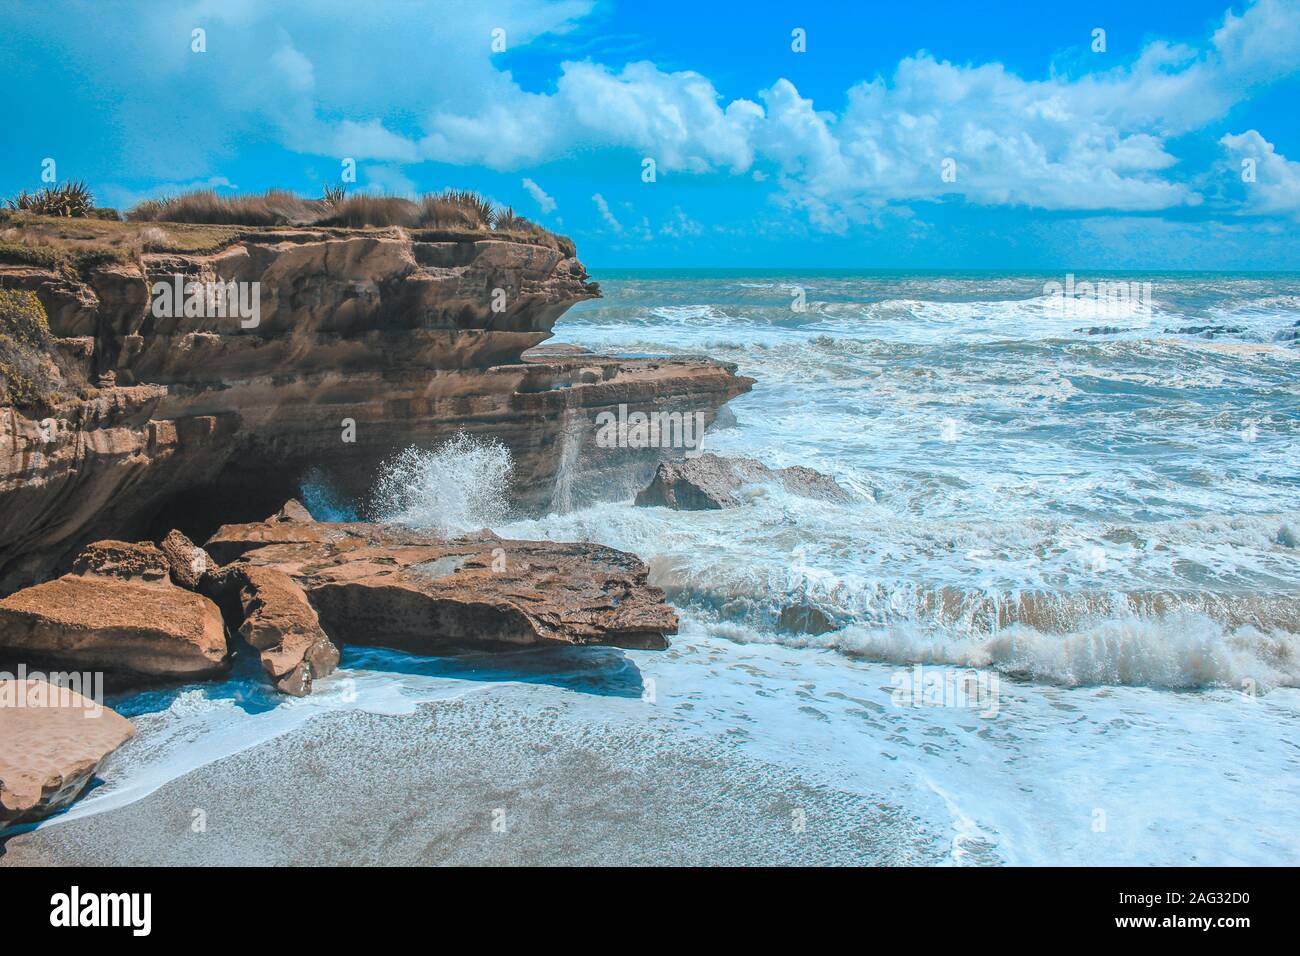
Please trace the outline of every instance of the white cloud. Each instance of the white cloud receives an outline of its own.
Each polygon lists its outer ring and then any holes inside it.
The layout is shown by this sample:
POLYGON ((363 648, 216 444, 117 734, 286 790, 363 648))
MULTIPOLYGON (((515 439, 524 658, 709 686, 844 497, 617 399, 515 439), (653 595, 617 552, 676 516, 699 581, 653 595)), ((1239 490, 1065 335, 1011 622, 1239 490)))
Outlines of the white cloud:
POLYGON ((1242 193, 1242 201, 1238 209, 1242 213, 1271 215, 1276 214, 1300 216, 1300 162, 1291 161, 1277 151, 1258 131, 1251 129, 1243 133, 1226 135, 1219 139, 1231 158, 1226 173, 1241 182, 1235 188, 1242 193))
POLYGON ((522 181, 522 185, 539 205, 544 216, 551 213, 558 207, 556 201, 548 194, 532 179, 525 177, 522 181))
POLYGON ((298 92, 308 92, 313 89, 315 84, 314 69, 312 62, 288 41, 272 55, 270 61, 290 88, 298 92))
POLYGON ((367 164, 364 168, 367 184, 364 191, 377 194, 402 196, 412 198, 416 195, 416 184, 401 170, 400 166, 367 164))
MULTIPOLYGON (((122 164, 178 179, 201 176, 245 134, 269 129, 290 149, 313 155, 395 164, 432 160, 514 170, 599 149, 626 151, 629 183, 636 182, 642 156, 654 157, 660 174, 728 173, 752 177, 820 229, 835 231, 878 220, 887 206, 959 195, 970 203, 1078 211, 1156 211, 1200 204, 1205 170, 1182 168, 1177 138, 1217 120, 1261 88, 1300 69, 1300 0, 1258 0, 1224 19, 1198 46, 1150 41, 1131 62, 1084 75, 1023 79, 1000 64, 951 64, 923 52, 902 59, 890 75, 854 84, 835 111, 821 109, 781 76, 752 98, 724 98, 706 75, 637 61, 618 68, 590 61, 564 62, 550 92, 527 92, 489 51, 490 30, 505 27, 513 51, 545 36, 570 32, 594 7, 594 0, 512 0, 500 5, 464 4, 453 18, 432 6, 379 3, 357 18, 354 0, 322 0, 303 6, 206 0, 144 16, 127 5, 107 5, 93 37, 68 56, 103 71, 119 70, 117 83, 133 91, 115 119, 123 139, 152 145, 126 153, 122 164), (158 115, 221 115, 222 123, 191 125, 192 135, 157 145, 158 115), (176 38, 205 22, 211 59, 220 57, 221 70, 205 70, 176 38), (944 158, 955 160, 956 180, 946 182, 940 172, 944 158), (156 67, 143 80, 133 65, 141 61, 156 67)), ((1249 208, 1285 210, 1285 198, 1263 188, 1243 196, 1249 208)), ((1256 148, 1261 163, 1288 162, 1260 144, 1224 143, 1226 149, 1256 148)), ((26 30, 51 30, 33 15, 26 30)), ((600 200, 601 216, 618 222, 600 200)))
POLYGON ((615 216, 613 215, 607 202, 603 195, 599 193, 595 193, 592 197, 598 211, 605 222, 617 232, 622 232, 622 226, 615 216))
POLYGON ((747 173, 759 156, 775 168, 787 207, 803 210, 818 227, 839 232, 856 222, 872 221, 887 202, 931 200, 955 193, 974 203, 1060 210, 1157 211, 1203 202, 1189 178, 1169 175, 1178 162, 1167 141, 1218 118, 1260 86, 1300 69, 1300 4, 1295 0, 1260 0, 1239 16, 1229 13, 1203 50, 1157 41, 1149 44, 1131 64, 1076 78, 1022 79, 999 64, 957 65, 921 53, 901 61, 892 76, 853 85, 842 113, 820 111, 787 79, 778 79, 754 101, 739 98, 725 105, 708 78, 693 72, 666 73, 650 63, 632 63, 617 72, 594 63, 566 63, 553 95, 519 93, 484 113, 438 112, 434 132, 421 143, 423 155, 452 162, 476 162, 502 169, 550 159, 593 147, 627 148, 656 159, 660 171, 747 173), (952 160, 955 179, 942 176, 944 160, 952 160))

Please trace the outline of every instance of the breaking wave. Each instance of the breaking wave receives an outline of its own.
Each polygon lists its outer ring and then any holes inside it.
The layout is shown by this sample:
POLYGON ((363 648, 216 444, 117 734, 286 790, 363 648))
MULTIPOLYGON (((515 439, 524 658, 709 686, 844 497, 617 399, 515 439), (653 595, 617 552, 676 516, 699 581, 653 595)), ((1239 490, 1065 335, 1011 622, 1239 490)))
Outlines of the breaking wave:
POLYGON ((490 527, 505 520, 508 512, 508 494, 514 465, 510 450, 499 442, 460 433, 432 451, 410 446, 382 466, 371 497, 370 512, 376 520, 455 533, 490 527))

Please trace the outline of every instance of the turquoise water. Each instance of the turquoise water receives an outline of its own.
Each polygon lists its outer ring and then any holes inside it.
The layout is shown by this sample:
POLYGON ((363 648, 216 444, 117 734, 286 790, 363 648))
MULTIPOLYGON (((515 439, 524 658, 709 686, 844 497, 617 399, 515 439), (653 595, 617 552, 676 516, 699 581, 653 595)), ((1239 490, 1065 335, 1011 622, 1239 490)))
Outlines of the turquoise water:
MULTIPOLYGON (((1150 282, 1150 298, 1077 309, 1043 294, 1051 275, 722 272, 596 273, 606 297, 574 308, 558 323, 556 339, 603 351, 655 355, 710 354, 758 380, 752 392, 730 403, 736 421, 709 432, 705 450, 821 469, 855 493, 852 503, 828 504, 753 485, 740 508, 710 513, 634 507, 628 490, 539 518, 517 519, 466 488, 498 487, 509 457, 473 443, 407 455, 379 487, 393 496, 393 516, 417 523, 492 527, 505 537, 595 540, 641 554, 683 618, 670 652, 532 651, 494 661, 424 661, 382 651, 345 650, 342 670, 307 701, 278 700, 248 667, 227 682, 119 700, 141 730, 108 767, 107 782, 66 817, 111 811, 198 767, 303 726, 320 713, 354 708, 396 715, 474 693, 523 714, 562 713, 580 735, 622 723, 664 742, 694 739, 849 794, 868 796, 931 841, 918 863, 1300 863, 1300 374, 1300 276, 1075 276, 1150 282), (783 608, 815 608, 830 625, 819 634, 779 627, 783 608)), ((653 771, 653 754, 624 754, 629 774, 653 771)), ((682 780, 707 805, 710 783, 682 780)), ((719 838, 747 821, 718 817, 719 838)), ((575 454, 600 454, 588 441, 575 454)))

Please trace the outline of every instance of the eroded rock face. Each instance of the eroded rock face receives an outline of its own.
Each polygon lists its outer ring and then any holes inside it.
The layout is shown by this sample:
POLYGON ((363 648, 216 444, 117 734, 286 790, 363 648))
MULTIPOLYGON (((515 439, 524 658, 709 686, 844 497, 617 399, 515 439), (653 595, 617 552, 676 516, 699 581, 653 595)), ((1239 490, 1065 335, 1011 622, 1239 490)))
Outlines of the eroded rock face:
POLYGON ((184 678, 212 676, 223 670, 227 654, 224 623, 216 605, 201 595, 171 584, 166 556, 154 544, 106 541, 92 544, 75 560, 73 573, 17 592, 0 601, 0 655, 20 660, 47 661, 129 675, 184 678))
POLYGON ((134 734, 133 724, 110 709, 99 706, 74 691, 34 679, 21 681, 0 679, 0 827, 41 819, 76 800, 89 784, 103 759, 134 734))
POLYGON ((661 506, 681 510, 713 510, 734 507, 741 503, 741 489, 752 483, 780 483, 788 493, 821 500, 843 502, 852 500, 852 496, 832 478, 802 466, 774 469, 754 460, 743 458, 725 458, 712 454, 703 454, 697 457, 660 464, 650 485, 637 494, 635 503, 640 506, 661 506))
POLYGON ((303 589, 327 633, 337 642, 389 647, 419 654, 435 654, 473 646, 533 645, 542 643, 601 644, 629 648, 664 649, 678 622, 660 590, 647 584, 647 567, 635 556, 594 544, 512 541, 485 532, 448 538, 429 532, 387 525, 272 521, 223 527, 205 546, 217 559, 258 568, 270 568, 288 575, 303 589))
POLYGON ((249 564, 240 566, 236 572, 241 583, 240 596, 245 617, 240 633, 248 643, 260 652, 262 666, 279 691, 295 696, 304 696, 310 693, 315 680, 333 673, 339 663, 339 651, 322 629, 317 615, 300 586, 286 574, 274 568, 249 564))
POLYGON ((514 505, 535 512, 595 493, 630 494, 649 478, 661 456, 653 450, 594 449, 597 415, 625 404, 633 411, 701 411, 710 422, 722 404, 751 387, 731 366, 705 359, 623 360, 571 350, 527 352, 548 337, 557 318, 572 304, 599 295, 580 262, 546 246, 479 237, 425 242, 394 231, 250 230, 240 242, 212 255, 144 255, 139 264, 101 266, 80 282, 38 268, 0 265, 0 285, 33 289, 45 306, 53 333, 88 347, 64 350, 82 366, 68 371, 70 379, 101 384, 94 398, 70 403, 44 420, 10 408, 0 415, 0 594, 46 578, 88 542, 105 537, 147 537, 178 526, 196 538, 210 535, 209 513, 231 520, 257 519, 297 492, 305 475, 315 474, 345 499, 365 500, 383 463, 411 445, 430 449, 464 431, 502 442, 514 456, 514 505), (245 329, 238 318, 158 317, 151 308, 151 287, 180 275, 187 281, 259 282, 261 310, 257 326, 245 329), (492 311, 494 289, 505 291, 505 312, 492 311), (625 474, 636 487, 612 487, 625 474), (350 422, 353 441, 342 439, 350 422))

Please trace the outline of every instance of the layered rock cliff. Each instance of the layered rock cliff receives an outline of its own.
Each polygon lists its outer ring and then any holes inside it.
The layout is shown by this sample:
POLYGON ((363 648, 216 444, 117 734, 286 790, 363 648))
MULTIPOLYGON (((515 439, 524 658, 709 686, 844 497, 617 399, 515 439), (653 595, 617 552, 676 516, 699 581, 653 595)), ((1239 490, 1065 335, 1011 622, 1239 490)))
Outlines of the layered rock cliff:
POLYGON ((0 265, 0 287, 33 291, 48 315, 58 376, 69 397, 45 408, 0 407, 0 594, 64 570, 81 545, 99 538, 157 537, 174 526, 203 541, 219 523, 258 519, 295 494, 309 471, 346 499, 364 500, 382 463, 408 446, 432 447, 462 431, 497 439, 514 454, 513 505, 528 511, 560 507, 574 494, 631 493, 672 450, 596 448, 596 415, 625 405, 631 410, 700 412, 711 422, 721 404, 751 387, 732 367, 706 359, 626 360, 569 349, 536 349, 568 307, 600 293, 565 247, 488 235, 410 234, 402 230, 245 230, 220 249, 202 253, 146 253, 78 268, 18 262, 0 265), (257 319, 153 308, 156 283, 172 283, 257 283, 257 319))

